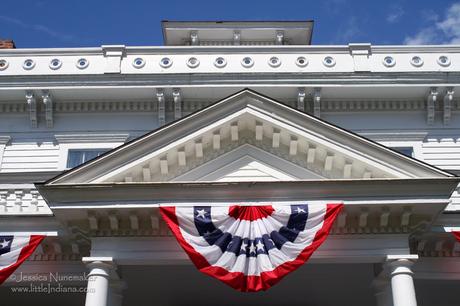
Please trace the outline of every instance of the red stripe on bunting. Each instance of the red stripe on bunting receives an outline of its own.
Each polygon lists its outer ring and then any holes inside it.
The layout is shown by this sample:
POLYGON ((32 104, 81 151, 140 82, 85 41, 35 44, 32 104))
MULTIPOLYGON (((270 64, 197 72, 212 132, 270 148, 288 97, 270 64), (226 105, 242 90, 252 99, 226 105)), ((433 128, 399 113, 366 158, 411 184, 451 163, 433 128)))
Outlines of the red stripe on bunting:
POLYGON ((261 206, 240 206, 236 205, 234 206, 230 206, 228 215, 234 218, 242 220, 253 221, 260 219, 265 218, 271 215, 275 211, 271 205, 261 206))
POLYGON ((271 271, 262 272, 259 276, 247 276, 240 272, 230 272, 223 268, 210 265, 205 258, 186 242, 179 228, 177 218, 175 212, 175 207, 161 207, 160 210, 164 219, 182 247, 195 265, 201 272, 216 278, 237 290, 244 292, 254 292, 268 289, 277 283, 289 273, 295 270, 305 263, 311 256, 316 249, 324 242, 328 235, 335 219, 343 207, 343 204, 327 204, 327 209, 322 228, 316 232, 313 242, 308 246, 293 260, 280 265, 271 271))
POLYGON ((32 235, 31 234, 29 243, 24 247, 22 249, 18 257, 18 260, 13 264, 1 270, 0 271, 0 286, 26 259, 31 255, 32 255, 35 250, 45 237, 46 236, 40 235, 32 235))
POLYGON ((460 243, 460 232, 456 231, 451 232, 453 233, 453 234, 460 243))

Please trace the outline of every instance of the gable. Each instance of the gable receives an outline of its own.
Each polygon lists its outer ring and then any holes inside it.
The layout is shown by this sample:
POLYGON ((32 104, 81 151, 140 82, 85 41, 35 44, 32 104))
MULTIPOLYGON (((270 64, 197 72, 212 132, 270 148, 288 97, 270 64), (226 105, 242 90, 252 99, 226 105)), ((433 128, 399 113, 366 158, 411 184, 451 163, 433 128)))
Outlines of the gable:
MULTIPOLYGON (((354 134, 251 91, 245 90, 195 113, 122 146, 98 158, 55 178, 47 183, 67 183, 152 182, 210 179, 217 180, 236 172, 237 168, 220 177, 201 171, 201 178, 190 175, 200 169, 226 165, 218 162, 220 156, 229 156, 230 152, 242 151, 246 145, 271 155, 272 159, 261 161, 256 157, 253 161, 258 168, 253 179, 264 176, 263 166, 273 168, 274 178, 282 179, 282 173, 296 179, 352 179, 444 177, 451 175, 436 168, 402 155, 354 134), (311 174, 301 177, 295 176, 275 165, 280 159, 311 174)), ((227 163, 237 162, 235 158, 227 163)))

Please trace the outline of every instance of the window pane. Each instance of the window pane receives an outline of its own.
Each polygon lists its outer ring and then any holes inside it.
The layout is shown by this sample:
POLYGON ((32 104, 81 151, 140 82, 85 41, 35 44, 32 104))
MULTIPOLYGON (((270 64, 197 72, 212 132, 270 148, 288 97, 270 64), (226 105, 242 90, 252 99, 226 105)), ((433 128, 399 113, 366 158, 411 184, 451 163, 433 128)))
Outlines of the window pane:
POLYGON ((67 166, 68 168, 72 168, 82 163, 83 157, 83 152, 76 150, 69 150, 68 155, 67 166))
POLYGON ((413 157, 413 148, 411 147, 392 147, 392 149, 407 156, 412 157, 413 157))
POLYGON ((102 154, 109 150, 110 149, 73 149, 68 151, 67 168, 72 168, 77 166, 102 154))

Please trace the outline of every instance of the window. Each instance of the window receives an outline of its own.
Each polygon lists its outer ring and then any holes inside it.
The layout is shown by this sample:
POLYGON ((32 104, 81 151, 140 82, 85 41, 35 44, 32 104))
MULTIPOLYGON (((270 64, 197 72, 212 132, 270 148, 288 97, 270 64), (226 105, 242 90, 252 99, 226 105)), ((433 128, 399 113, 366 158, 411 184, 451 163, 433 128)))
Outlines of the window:
POLYGON ((67 168, 72 168, 77 166, 83 163, 99 156, 104 153, 108 151, 110 149, 71 149, 68 151, 67 164, 67 168))
POLYGON ((410 157, 414 157, 414 152, 413 147, 392 147, 390 148, 398 152, 410 157))

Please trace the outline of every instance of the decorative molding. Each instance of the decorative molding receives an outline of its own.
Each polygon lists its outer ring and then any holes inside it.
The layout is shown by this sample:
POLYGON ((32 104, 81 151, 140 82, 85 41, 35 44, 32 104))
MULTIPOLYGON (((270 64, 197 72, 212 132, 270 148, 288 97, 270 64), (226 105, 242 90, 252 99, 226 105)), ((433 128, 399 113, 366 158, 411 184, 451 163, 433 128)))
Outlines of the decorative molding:
POLYGON ((427 107, 426 105, 427 113, 427 124, 432 125, 434 121, 435 117, 435 110, 437 102, 438 91, 437 87, 432 87, 427 97, 427 107))
POLYGON ((374 141, 424 141, 429 132, 407 132, 403 131, 399 132, 374 132, 362 131, 357 130, 355 132, 362 136, 370 139, 374 141))
POLYGON ((82 113, 87 112, 134 112, 157 111, 157 106, 150 101, 146 100, 142 100, 140 101, 68 101, 55 103, 55 112, 80 112, 82 113))
MULTIPOLYGON (((367 99, 351 99, 347 98, 341 99, 327 99, 321 98, 321 112, 366 112, 389 111, 420 111, 426 109, 426 101, 422 99, 375 99, 371 98, 367 99)), ((140 99, 138 100, 112 101, 98 100, 93 101, 75 100, 53 101, 54 112, 60 113, 115 112, 157 112, 157 103, 152 103, 151 100, 140 99)), ((185 102, 182 93, 180 93, 181 102, 181 110, 188 113, 199 110, 213 103, 215 100, 200 98, 188 98, 185 102)), ((28 111, 27 105, 20 101, 14 102, 0 102, 0 113, 22 113, 28 111)), ((296 87, 298 91, 296 99, 288 97, 279 99, 285 104, 301 110, 303 100, 306 105, 306 101, 302 91, 303 87, 296 87)), ((460 110, 460 99, 451 98, 451 111, 455 112, 460 110)), ((164 106, 171 112, 175 110, 173 104, 164 106)), ((442 110, 441 105, 437 103, 435 110, 442 110)), ((173 100, 174 98, 174 88, 173 90, 173 100)))
POLYGON ((43 89, 42 94, 43 103, 45 107, 45 114, 46 124, 48 128, 52 128, 53 126, 53 101, 50 94, 49 90, 44 90, 43 89))
POLYGON ((429 231, 422 234, 418 233, 412 238, 411 245, 413 252, 417 254, 421 257, 427 258, 432 257, 460 257, 460 244, 451 233, 441 232, 429 231))
POLYGON ((0 187, 0 216, 27 215, 53 215, 50 209, 43 198, 31 183, 29 188, 13 188, 13 185, 9 186, 4 185, 0 187))
POLYGON ((448 87, 445 95, 443 101, 443 121, 445 125, 448 125, 450 123, 451 115, 452 103, 453 99, 454 91, 453 87, 448 87))
POLYGON ((416 100, 382 99, 334 99, 324 100, 324 98, 321 102, 321 110, 327 112, 350 111, 363 111, 367 112, 384 111, 405 111, 426 110, 426 102, 423 100, 416 100))
POLYGON ((191 31, 190 34, 190 45, 195 46, 200 45, 200 39, 199 41, 198 31, 191 31))
POLYGON ((285 36, 284 31, 277 31, 276 34, 275 41, 275 45, 284 45, 285 43, 285 36))
POLYGON ((297 103, 297 109, 303 112, 305 112, 305 99, 306 95, 305 88, 300 87, 298 88, 297 103))
POLYGON ((29 115, 30 119, 30 123, 31 127, 35 128, 38 126, 37 115, 37 105, 34 93, 31 91, 27 91, 26 94, 26 102, 28 106, 29 115))
MULTIPOLYGON (((119 207, 110 209, 100 208, 87 208, 87 215, 81 214, 73 215, 70 211, 66 216, 60 213, 58 217, 64 217, 70 228, 76 227, 88 237, 105 237, 116 236, 120 237, 139 236, 148 236, 163 237, 172 235, 165 223, 159 216, 157 207, 141 207, 135 208, 119 207)), ((431 219, 431 215, 422 213, 414 206, 413 210, 417 212, 416 216, 410 219, 407 224, 402 224, 401 205, 395 203, 395 205, 354 205, 344 208, 331 230, 331 234, 336 235, 373 235, 376 240, 379 236, 391 234, 394 235, 408 234, 419 228, 431 219)), ((203 202, 197 202, 196 205, 203 204, 203 202)), ((227 205, 224 201, 221 205, 227 205)))
POLYGON ((312 106, 314 116, 320 118, 321 108, 321 88, 314 88, 313 93, 313 108, 312 106))
POLYGON ((55 137, 58 143, 62 144, 65 143, 102 143, 100 142, 107 143, 124 143, 128 138, 130 134, 121 133, 119 134, 56 134, 55 137))
POLYGON ((164 125, 166 121, 165 110, 165 97, 164 90, 160 88, 159 87, 156 91, 157 105, 158 116, 158 120, 159 126, 163 126, 164 125))
POLYGON ((240 45, 241 43, 241 32, 239 30, 235 30, 233 33, 233 45, 240 45))
POLYGON ((179 88, 173 88, 172 93, 174 105, 174 119, 176 120, 181 118, 182 116, 182 97, 181 92, 179 88))

